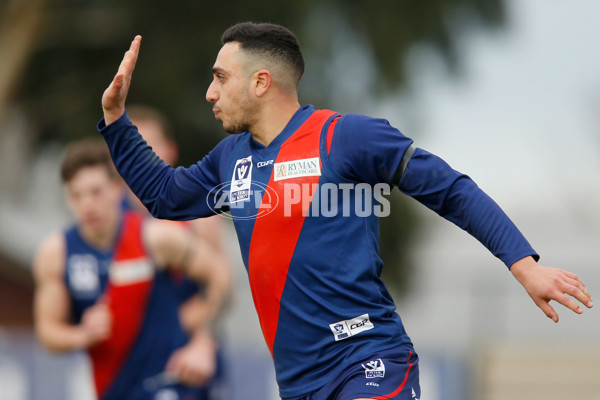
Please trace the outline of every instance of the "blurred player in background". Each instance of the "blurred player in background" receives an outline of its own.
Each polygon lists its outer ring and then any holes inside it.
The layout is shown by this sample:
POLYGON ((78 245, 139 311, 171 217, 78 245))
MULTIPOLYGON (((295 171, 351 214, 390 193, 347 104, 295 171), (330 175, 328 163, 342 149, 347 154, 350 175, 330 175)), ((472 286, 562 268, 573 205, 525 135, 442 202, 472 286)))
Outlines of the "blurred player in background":
POLYGON ((90 357, 97 396, 100 400, 175 399, 207 399, 206 386, 214 376, 216 348, 211 323, 220 310, 228 282, 217 271, 228 266, 208 242, 201 242, 185 228, 173 223, 151 219, 132 211, 122 211, 122 187, 105 145, 96 141, 80 141, 69 146, 61 168, 61 175, 67 191, 67 201, 77 223, 65 231, 52 234, 40 245, 34 260, 35 291, 34 312, 37 336, 46 348, 59 352, 86 349, 90 357), (178 269, 199 283, 206 285, 206 297, 212 300, 202 321, 198 319, 191 339, 185 332, 179 313, 180 300, 169 273, 169 269, 178 269))
MULTIPOLYGON (((175 139, 171 125, 166 115, 157 109, 146 105, 137 104, 128 107, 128 112, 132 121, 138 128, 147 144, 167 163, 172 166, 177 166, 179 155, 179 149, 175 139)), ((207 310, 217 307, 209 302, 224 302, 220 297, 207 298, 204 294, 205 286, 198 287, 197 283, 174 270, 173 278, 181 303, 179 308, 180 318, 187 333, 191 335, 198 324, 203 323, 207 317, 207 310)), ((183 222, 176 222, 188 228, 200 243, 207 241, 223 260, 228 260, 223 244, 225 220, 216 216, 183 222)), ((227 398, 228 392, 221 340, 218 345, 216 374, 207 390, 211 393, 210 399, 219 400, 227 398)), ((149 216, 147 209, 124 183, 123 209, 132 209, 149 216)), ((228 262, 226 268, 220 267, 213 273, 221 275, 220 280, 224 282, 231 282, 231 268, 228 262)), ((218 319, 210 322, 214 327, 215 332, 220 332, 221 319, 225 313, 219 313, 214 316, 218 319)), ((221 295, 229 299, 231 292, 231 287, 221 295)))

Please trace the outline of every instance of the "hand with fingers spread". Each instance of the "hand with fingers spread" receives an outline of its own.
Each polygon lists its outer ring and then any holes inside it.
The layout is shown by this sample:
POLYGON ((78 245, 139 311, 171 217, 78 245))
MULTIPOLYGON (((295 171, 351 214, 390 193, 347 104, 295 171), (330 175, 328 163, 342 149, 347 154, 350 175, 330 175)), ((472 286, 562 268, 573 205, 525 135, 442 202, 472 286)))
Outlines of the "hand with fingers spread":
POLYGON ((593 307, 592 299, 581 279, 575 274, 556 268, 545 267, 540 265, 531 257, 526 257, 514 263, 511 267, 511 271, 515 277, 524 287, 537 306, 541 308, 544 313, 555 322, 558 322, 559 318, 557 313, 549 303, 552 299, 579 314, 583 312, 582 308, 573 299, 577 300, 589 308, 593 307))
POLYGON ((131 82, 132 75, 138 58, 142 37, 138 34, 132 42, 129 50, 125 53, 124 57, 114 78, 108 87, 104 92, 102 98, 102 105, 106 126, 115 121, 123 115, 125 108, 125 103, 131 82))

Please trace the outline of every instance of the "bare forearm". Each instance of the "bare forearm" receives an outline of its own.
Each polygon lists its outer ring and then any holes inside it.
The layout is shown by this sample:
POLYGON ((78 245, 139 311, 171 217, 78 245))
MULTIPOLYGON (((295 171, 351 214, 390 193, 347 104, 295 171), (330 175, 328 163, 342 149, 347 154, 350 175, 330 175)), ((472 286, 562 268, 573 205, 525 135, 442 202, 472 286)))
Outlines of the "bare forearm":
POLYGON ((229 274, 220 274, 219 278, 214 282, 212 282, 207 291, 206 296, 206 303, 207 303, 205 319, 202 324, 213 332, 217 329, 218 321, 226 311, 230 302, 230 289, 231 283, 229 274))
POLYGON ((82 349, 86 347, 86 342, 85 335, 80 326, 70 324, 55 322, 48 322, 39 323, 36 330, 39 340, 46 349, 56 352, 65 352, 82 349))

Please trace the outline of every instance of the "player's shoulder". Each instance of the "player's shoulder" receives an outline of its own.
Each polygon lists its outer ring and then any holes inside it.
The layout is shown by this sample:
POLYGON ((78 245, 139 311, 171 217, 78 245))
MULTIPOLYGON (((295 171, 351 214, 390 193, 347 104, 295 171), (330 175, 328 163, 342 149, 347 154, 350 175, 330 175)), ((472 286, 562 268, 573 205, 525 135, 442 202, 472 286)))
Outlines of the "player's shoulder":
POLYGON ((384 127, 388 127, 391 125, 387 119, 369 116, 363 114, 352 113, 348 114, 342 114, 337 124, 340 131, 351 132, 364 132, 371 129, 383 126, 384 127))
POLYGON ((363 152, 367 143, 375 143, 385 141, 387 137, 396 135, 400 132, 395 128, 391 126, 388 120, 361 114, 350 113, 341 115, 337 121, 334 130, 332 148, 342 149, 346 151, 352 150, 361 153, 363 152))
POLYGON ((41 242, 36 251, 33 263, 33 268, 35 276, 40 278, 62 274, 64 269, 66 254, 66 241, 64 232, 57 231, 49 235, 41 242))
POLYGON ((186 244, 189 240, 191 233, 189 226, 185 223, 180 221, 171 221, 147 217, 144 221, 143 228, 143 237, 144 243, 147 249, 156 260, 164 259, 163 255, 169 253, 186 244))

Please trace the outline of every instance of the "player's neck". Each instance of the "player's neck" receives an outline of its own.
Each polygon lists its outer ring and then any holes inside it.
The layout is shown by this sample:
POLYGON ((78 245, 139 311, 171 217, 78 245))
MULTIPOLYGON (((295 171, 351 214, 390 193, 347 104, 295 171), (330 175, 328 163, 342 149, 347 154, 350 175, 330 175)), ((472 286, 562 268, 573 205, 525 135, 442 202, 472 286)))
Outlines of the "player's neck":
POLYGON ((251 132, 254 139, 265 146, 267 146, 280 134, 300 107, 297 97, 280 101, 272 102, 264 107, 261 111, 261 115, 256 124, 252 127, 251 132))

